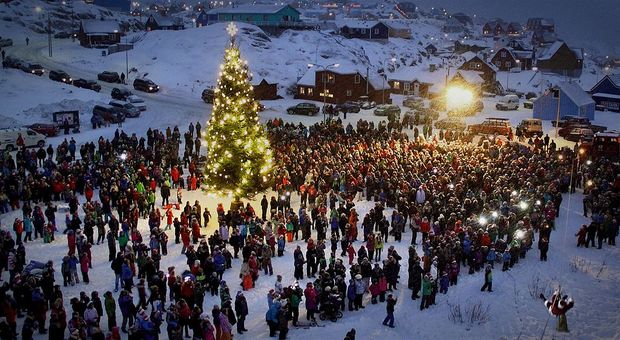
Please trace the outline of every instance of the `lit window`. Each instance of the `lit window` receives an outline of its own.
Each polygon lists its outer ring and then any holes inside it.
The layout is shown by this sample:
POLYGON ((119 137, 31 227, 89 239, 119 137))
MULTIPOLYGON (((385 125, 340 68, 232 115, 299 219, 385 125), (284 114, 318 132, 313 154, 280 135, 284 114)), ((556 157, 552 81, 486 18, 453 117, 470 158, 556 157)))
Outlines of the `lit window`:
POLYGON ((361 78, 359 74, 356 74, 354 80, 355 84, 359 84, 361 82, 361 78))
POLYGON ((308 88, 307 90, 307 94, 308 96, 312 96, 313 94, 313 88, 308 88))
POLYGON ((394 89, 400 89, 400 82, 396 81, 392 83, 394 84, 393 85, 394 89))
POLYGON ((304 87, 300 87, 299 89, 299 93, 303 95, 305 94, 305 89, 304 87))

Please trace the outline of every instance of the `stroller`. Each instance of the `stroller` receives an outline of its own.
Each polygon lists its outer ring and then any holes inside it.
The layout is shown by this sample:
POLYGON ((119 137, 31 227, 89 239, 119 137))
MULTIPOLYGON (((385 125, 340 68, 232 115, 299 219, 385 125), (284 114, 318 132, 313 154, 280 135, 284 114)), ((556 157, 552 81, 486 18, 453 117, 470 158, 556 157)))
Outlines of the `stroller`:
POLYGON ((342 300, 339 295, 332 294, 331 299, 322 305, 319 316, 320 320, 330 320, 335 323, 338 319, 343 317, 342 312, 339 307, 341 304, 342 300))

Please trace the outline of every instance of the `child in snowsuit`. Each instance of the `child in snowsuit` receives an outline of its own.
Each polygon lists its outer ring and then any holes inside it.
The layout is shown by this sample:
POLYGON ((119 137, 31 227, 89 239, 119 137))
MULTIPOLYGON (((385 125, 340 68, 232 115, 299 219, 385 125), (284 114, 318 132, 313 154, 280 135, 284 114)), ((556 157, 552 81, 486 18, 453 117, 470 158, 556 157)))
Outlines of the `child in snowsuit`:
POLYGON ((439 292, 443 294, 447 294, 448 289, 449 285, 449 281, 448 274, 444 272, 440 280, 440 288, 439 292))
POLYGON ((511 255, 509 251, 509 249, 506 249, 503 254, 503 264, 502 271, 506 271, 509 270, 509 266, 511 261, 511 255))

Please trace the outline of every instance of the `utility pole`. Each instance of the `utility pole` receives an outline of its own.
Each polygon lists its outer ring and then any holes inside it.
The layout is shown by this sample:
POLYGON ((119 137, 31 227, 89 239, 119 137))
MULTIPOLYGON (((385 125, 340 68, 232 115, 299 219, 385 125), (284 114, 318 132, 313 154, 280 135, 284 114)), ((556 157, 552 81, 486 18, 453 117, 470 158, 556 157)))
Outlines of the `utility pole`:
POLYGON ((48 33, 48 43, 49 57, 52 57, 53 53, 52 52, 52 37, 51 24, 51 20, 50 16, 49 9, 47 10, 48 18, 48 25, 47 29, 48 33))

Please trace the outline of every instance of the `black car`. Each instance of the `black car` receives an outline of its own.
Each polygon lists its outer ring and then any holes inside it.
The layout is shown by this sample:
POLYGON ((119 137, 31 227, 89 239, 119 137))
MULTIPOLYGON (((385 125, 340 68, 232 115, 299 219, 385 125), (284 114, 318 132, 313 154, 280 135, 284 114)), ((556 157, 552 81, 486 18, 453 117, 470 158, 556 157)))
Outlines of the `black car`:
POLYGON ((155 92, 159 91, 159 86, 152 81, 148 79, 144 78, 146 79, 135 79, 133 85, 135 90, 152 93, 150 92, 155 92))
POLYGON ((336 106, 337 111, 345 113, 359 113, 361 108, 359 104, 355 102, 349 101, 348 101, 344 103, 336 106))
POLYGON ((61 70, 51 70, 49 74, 49 79, 56 81, 61 82, 68 84, 72 84, 72 79, 69 74, 61 70))
POLYGON ((99 117, 105 121, 112 123, 117 123, 125 121, 125 115, 121 109, 108 105, 103 104, 99 105, 95 105, 93 109, 93 116, 99 117))
POLYGON ((201 97, 204 102, 206 103, 213 104, 215 96, 214 90, 210 88, 206 88, 208 89, 203 90, 201 97))
POLYGON ((121 88, 114 88, 111 93, 111 96, 113 99, 126 101, 128 97, 132 95, 131 91, 127 90, 129 89, 121 88))
POLYGON ((98 80, 104 81, 110 83, 121 83, 120 75, 116 72, 105 71, 103 72, 98 74, 98 80))
POLYGON ((98 92, 101 90, 101 87, 96 81, 92 80, 88 80, 80 78, 73 81, 73 85, 80 88, 89 89, 98 92))
POLYGON ((59 32, 55 34, 54 33, 54 38, 59 39, 67 39, 72 37, 72 34, 68 32, 59 32))
POLYGON ((8 68, 11 68, 20 69, 22 64, 24 63, 23 61, 17 58, 9 56, 7 56, 3 61, 3 65, 8 68))
POLYGON ((33 63, 23 63, 20 67, 22 71, 40 76, 41 76, 45 73, 44 69, 41 65, 33 63))
POLYGON ((296 105, 288 108, 287 111, 288 114, 298 114, 312 116, 316 115, 320 110, 319 109, 315 104, 311 103, 300 103, 296 105))

